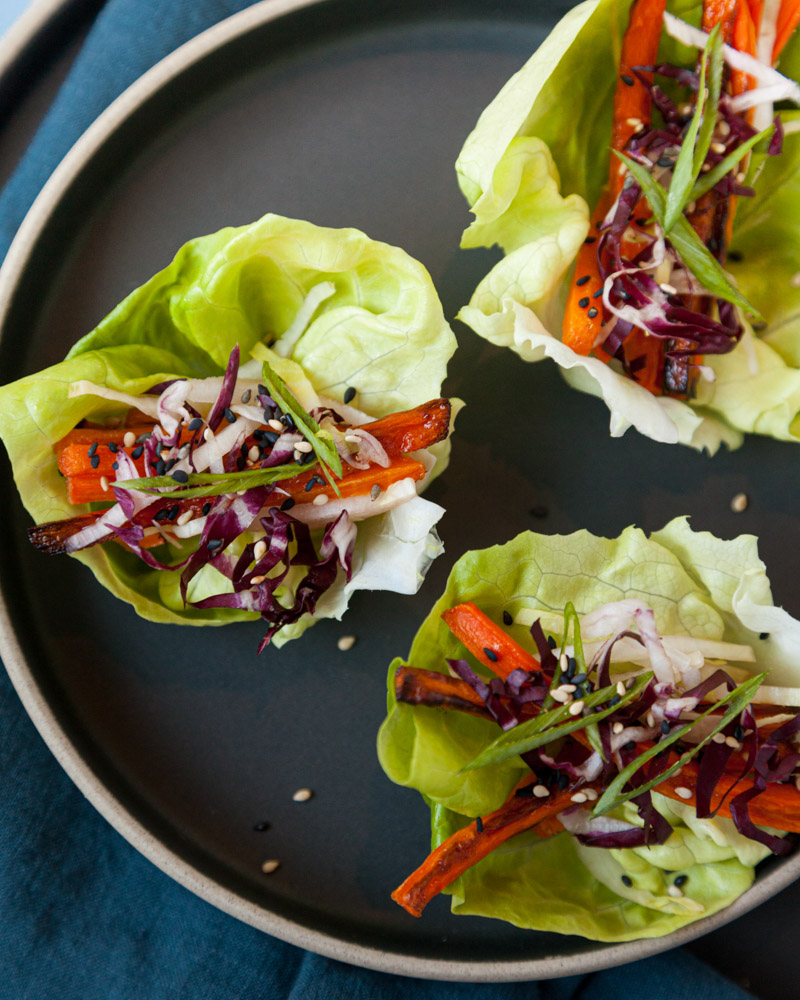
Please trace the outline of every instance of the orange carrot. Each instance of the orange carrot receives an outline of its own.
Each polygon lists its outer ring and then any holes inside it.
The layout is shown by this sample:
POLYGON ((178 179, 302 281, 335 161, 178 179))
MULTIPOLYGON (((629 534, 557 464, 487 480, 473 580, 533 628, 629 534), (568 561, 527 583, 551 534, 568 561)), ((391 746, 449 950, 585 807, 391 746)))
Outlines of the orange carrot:
POLYGON ((591 352, 599 336, 603 320, 603 310, 602 299, 599 294, 603 286, 600 274, 596 242, 597 228, 605 216, 609 203, 605 195, 598 205, 592 217, 595 221, 591 234, 581 247, 576 258, 575 268, 569 290, 562 326, 562 341, 578 354, 587 355, 591 352))
POLYGON ((394 685, 396 699, 399 703, 447 708, 490 719, 492 717, 483 700, 467 682, 449 675, 423 669, 401 666, 396 671, 394 685))
MULTIPOLYGON (((757 30, 747 3, 743 0, 739 4, 734 23, 732 43, 733 47, 739 51, 752 55, 756 55, 757 30)), ((735 96, 755 87, 755 79, 740 70, 732 70, 730 80, 730 94, 735 96)))
POLYGON ((439 398, 412 409, 391 414, 376 421, 362 425, 361 428, 376 437, 390 456, 426 448, 448 437, 451 408, 450 400, 439 398))
POLYGON ((709 34, 717 24, 721 23, 721 32, 722 41, 730 44, 733 38, 734 26, 739 0, 704 0, 702 16, 702 30, 709 34))
POLYGON ((772 63, 776 63, 782 51, 800 22, 800 0, 783 0, 779 10, 776 27, 776 36, 772 53, 772 63))
POLYGON ((443 613, 442 617, 450 630, 475 657, 486 667, 502 678, 506 678, 516 669, 521 668, 529 672, 540 669, 539 661, 521 647, 470 601, 459 605, 443 613))
MULTIPOLYGON (((514 792, 500 808, 482 819, 480 832, 476 821, 456 832, 433 851, 418 869, 414 872, 391 894, 393 899, 413 916, 420 917, 427 903, 468 869, 513 836, 533 827, 569 807, 575 788, 573 784, 565 790, 553 792, 547 799, 517 796, 514 792)), ((524 780, 518 788, 535 783, 535 778, 524 780)))

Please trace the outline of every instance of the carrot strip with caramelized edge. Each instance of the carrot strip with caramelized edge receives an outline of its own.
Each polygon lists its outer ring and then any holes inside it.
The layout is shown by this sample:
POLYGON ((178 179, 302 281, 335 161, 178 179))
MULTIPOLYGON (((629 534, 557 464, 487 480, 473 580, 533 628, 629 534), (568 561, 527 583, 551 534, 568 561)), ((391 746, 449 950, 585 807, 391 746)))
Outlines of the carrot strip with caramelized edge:
MULTIPOLYGON (((561 791, 552 792, 546 800, 517 795, 516 791, 498 810, 481 819, 480 831, 476 820, 455 833, 435 849, 417 870, 410 875, 390 896, 413 916, 419 917, 427 904, 440 892, 467 870, 513 836, 531 828, 568 808, 575 789, 573 785, 561 791)), ((526 779, 516 790, 534 784, 535 780, 526 779)))
POLYGON ((783 0, 779 9, 776 28, 776 34, 772 54, 772 62, 775 63, 800 22, 800 0, 783 0))
POLYGON ((401 666, 396 670, 394 686, 396 700, 401 703, 431 707, 440 707, 464 712, 488 719, 492 717, 483 700, 468 683, 460 679, 433 671, 401 666))
POLYGON ((448 434, 451 414, 451 402, 447 399, 441 398, 430 401, 415 408, 391 414, 376 421, 361 425, 359 429, 366 431, 376 437, 390 456, 427 448, 447 438, 448 434))
POLYGON ((471 602, 466 602, 444 612, 442 617, 450 630, 483 665, 502 678, 506 678, 516 669, 522 669, 528 672, 541 669, 539 661, 521 647, 471 602))

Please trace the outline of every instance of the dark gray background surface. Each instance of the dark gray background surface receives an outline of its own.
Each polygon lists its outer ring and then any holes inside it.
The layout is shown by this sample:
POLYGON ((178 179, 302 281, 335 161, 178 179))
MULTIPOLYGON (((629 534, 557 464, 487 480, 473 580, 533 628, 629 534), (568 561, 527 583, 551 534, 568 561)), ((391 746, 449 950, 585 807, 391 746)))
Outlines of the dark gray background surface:
MULTIPOLYGON (((427 854, 427 811, 417 794, 389 785, 375 761, 374 736, 384 713, 386 665, 405 650, 455 560, 463 551, 508 539, 524 528, 565 533, 582 527, 611 536, 631 522, 651 531, 676 514, 692 514, 693 525, 729 538, 745 530, 760 535, 777 602, 800 614, 795 575, 798 536, 796 449, 753 437, 739 452, 709 458, 629 434, 612 442, 604 405, 568 389, 551 363, 528 365, 457 327, 460 345, 446 390, 465 399, 449 472, 428 494, 448 510, 440 528, 447 547, 417 598, 360 594, 344 622, 319 624, 299 642, 256 658, 259 625, 197 630, 147 624, 100 588, 80 565, 36 554, 23 540, 27 518, 16 500, 0 525, 0 583, 32 666, 67 732, 120 800, 170 846, 213 877, 269 909, 340 937, 428 957, 518 959, 593 949, 588 941, 522 932, 488 920, 450 917, 445 899, 433 902, 420 923, 389 902, 387 893, 427 854), (732 514, 729 500, 742 489, 752 498, 746 513, 732 514), (282 869, 267 880, 259 870, 267 856, 281 858, 282 869), (315 789, 313 801, 297 806, 290 796, 301 785, 315 789), (335 640, 344 633, 358 636, 352 652, 340 653, 335 640), (268 819, 273 828, 256 834, 253 824, 268 819), (528 513, 546 506, 546 518, 528 513)), ((273 211, 332 226, 355 225, 378 239, 401 245, 428 266, 450 319, 497 255, 456 249, 468 217, 451 165, 480 111, 543 38, 557 6, 509 2, 494 5, 462 3, 328 4, 228 47, 185 74, 119 131, 70 190, 36 250, 0 341, 3 382, 56 361, 124 295, 166 263, 185 239, 273 211)), ((767 999, 794 995, 791 947, 800 889, 792 887, 756 911, 691 946, 696 953, 767 999)), ((43 105, 34 88, 0 135, 27 135, 43 105)), ((41 60, 41 95, 59 73, 57 61, 41 60)), ((13 489, 4 457, 1 476, 8 496, 13 489)), ((70 57, 66 34, 61 59, 70 57)))

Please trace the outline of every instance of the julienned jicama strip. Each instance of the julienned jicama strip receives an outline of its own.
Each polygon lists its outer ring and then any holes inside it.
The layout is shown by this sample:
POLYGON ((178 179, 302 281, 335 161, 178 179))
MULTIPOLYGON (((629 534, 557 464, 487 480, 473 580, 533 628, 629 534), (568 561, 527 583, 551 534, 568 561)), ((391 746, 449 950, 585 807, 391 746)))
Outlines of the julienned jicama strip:
POLYGON ((584 531, 567 536, 521 535, 505 545, 469 553, 456 563, 444 593, 417 634, 407 660, 395 660, 389 670, 390 712, 378 740, 381 763, 392 780, 419 790, 432 807, 432 852, 392 895, 416 917, 439 891, 451 893, 454 913, 494 916, 524 927, 615 941, 665 934, 729 904, 752 883, 755 865, 770 853, 787 854, 800 830, 800 760, 795 739, 800 729, 800 624, 771 603, 768 581, 752 535, 725 542, 691 528, 683 517, 649 537, 631 527, 617 539, 600 539, 584 531))
POLYGON ((253 224, 193 240, 181 249, 171 264, 130 295, 56 366, 0 388, 0 429, 23 501, 36 522, 30 537, 44 551, 71 553, 89 565, 102 584, 150 620, 212 625, 261 616, 276 646, 300 634, 319 617, 340 617, 356 589, 386 589, 413 594, 441 548, 434 526, 444 511, 417 494, 447 464, 452 406, 438 395, 455 342, 427 271, 402 250, 369 239, 357 230, 334 230, 270 215, 253 224))
POLYGON ((573 386, 603 398, 611 412, 610 431, 616 437, 632 426, 653 439, 715 452, 722 443, 736 448, 748 431, 793 441, 800 437, 799 291, 800 117, 800 44, 795 30, 800 14, 795 3, 751 4, 738 0, 676 8, 662 0, 589 0, 571 11, 483 113, 457 160, 459 182, 476 218, 461 240, 464 247, 500 243, 507 255, 481 282, 459 316, 479 334, 533 362, 550 356, 573 386))

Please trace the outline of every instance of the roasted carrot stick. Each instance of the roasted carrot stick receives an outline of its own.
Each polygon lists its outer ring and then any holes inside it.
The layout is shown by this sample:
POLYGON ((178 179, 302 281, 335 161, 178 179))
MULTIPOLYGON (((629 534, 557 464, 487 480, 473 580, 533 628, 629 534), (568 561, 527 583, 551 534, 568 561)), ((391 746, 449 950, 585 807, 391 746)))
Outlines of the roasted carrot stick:
MULTIPOLYGON (((547 799, 512 795, 499 809, 482 819, 479 833, 477 820, 456 832, 431 853, 422 865, 405 880, 392 894, 392 898, 412 915, 418 918, 429 901, 467 870, 507 840, 568 808, 575 785, 561 791, 552 792, 547 799)), ((519 788, 536 783, 534 779, 526 779, 519 788)))
POLYGON ((451 410, 450 400, 440 398, 428 402, 412 409, 391 414, 376 421, 362 425, 361 428, 376 437, 390 456, 414 451, 425 448, 445 439, 448 435, 451 410))
POLYGON ((492 717, 482 699, 468 683, 460 679, 433 671, 401 666, 396 670, 394 686, 396 699, 401 703, 431 707, 440 707, 464 712, 488 719, 492 717))
POLYGON ((734 26, 739 0, 704 0, 702 15, 702 30, 709 34, 717 24, 721 23, 721 35, 723 41, 730 44, 733 37, 734 26))
POLYGON ((800 21, 800 0, 783 0, 780 7, 777 20, 775 40, 772 53, 772 60, 773 64, 777 61, 783 49, 800 21))
POLYGON ((516 669, 521 668, 529 672, 540 669, 540 662, 521 647, 470 601, 458 605, 443 613, 442 617, 450 630, 482 664, 502 678, 506 678, 516 669))

